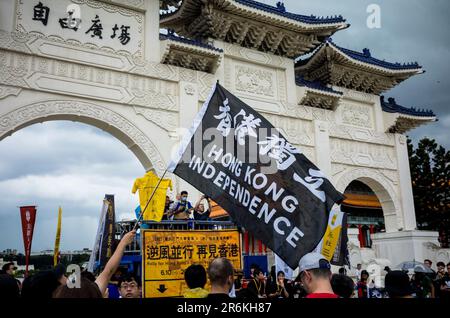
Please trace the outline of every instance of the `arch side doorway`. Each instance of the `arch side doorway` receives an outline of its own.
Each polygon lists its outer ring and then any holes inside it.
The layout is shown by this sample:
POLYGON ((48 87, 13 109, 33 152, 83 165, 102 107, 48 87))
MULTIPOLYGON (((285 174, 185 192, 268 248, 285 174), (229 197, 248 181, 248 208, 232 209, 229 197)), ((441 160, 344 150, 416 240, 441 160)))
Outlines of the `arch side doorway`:
POLYGON ((372 247, 371 234, 382 232, 385 232, 385 225, 382 206, 378 198, 371 188, 364 183, 358 180, 353 180, 347 187, 344 192, 346 198, 341 205, 341 210, 348 214, 348 226, 351 228, 358 228, 358 237, 361 247, 372 247))

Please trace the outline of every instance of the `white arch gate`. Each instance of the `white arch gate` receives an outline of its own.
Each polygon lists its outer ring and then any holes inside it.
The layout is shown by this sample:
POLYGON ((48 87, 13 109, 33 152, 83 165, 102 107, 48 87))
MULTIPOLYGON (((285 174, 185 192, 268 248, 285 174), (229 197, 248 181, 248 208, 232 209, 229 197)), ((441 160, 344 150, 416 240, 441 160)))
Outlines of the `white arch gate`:
MULTIPOLYGON (((408 160, 405 136, 386 132, 379 96, 344 89, 339 106, 334 111, 301 105, 306 90, 296 86, 294 64, 290 59, 219 41, 215 45, 223 51, 215 54, 214 73, 170 65, 162 63, 162 48, 166 54, 169 47, 159 40, 159 0, 69 0, 53 2, 52 12, 65 13, 64 4, 75 3, 82 7, 86 22, 101 9, 103 22, 114 25, 118 20, 134 29, 130 45, 126 47, 106 36, 103 43, 84 33, 66 32, 58 27, 58 15, 52 16, 54 28, 32 20, 34 1, 2 0, 0 15, 0 140, 20 129, 37 122, 62 119, 76 121, 92 125, 109 132, 125 144, 138 158, 146 170, 153 169, 160 175, 169 161, 172 146, 177 142, 176 128, 188 128, 216 79, 263 114, 277 127, 286 132, 286 137, 330 176, 332 166, 342 165, 332 177, 336 177, 342 171, 347 171, 334 183, 341 192, 352 180, 361 180, 374 190, 382 204, 386 226, 385 241, 387 247, 393 240, 399 247, 385 249, 406 251, 407 255, 417 255, 422 242, 436 241, 436 234, 425 235, 414 230, 415 222, 409 171, 404 163, 408 160), (346 112, 349 118, 358 118, 362 108, 370 124, 342 120, 346 112), (244 89, 242 79, 248 77, 254 78, 256 82, 244 89), (267 88, 262 77, 256 74, 263 74, 274 83, 267 88), (392 175, 393 182, 383 177, 383 170, 392 175)), ((194 198, 198 192, 177 178, 173 178, 176 190, 187 189, 194 198)), ((204 48, 196 48, 196 54, 204 54, 204 48)), ((192 46, 186 44, 185 50, 193 50, 192 46)))

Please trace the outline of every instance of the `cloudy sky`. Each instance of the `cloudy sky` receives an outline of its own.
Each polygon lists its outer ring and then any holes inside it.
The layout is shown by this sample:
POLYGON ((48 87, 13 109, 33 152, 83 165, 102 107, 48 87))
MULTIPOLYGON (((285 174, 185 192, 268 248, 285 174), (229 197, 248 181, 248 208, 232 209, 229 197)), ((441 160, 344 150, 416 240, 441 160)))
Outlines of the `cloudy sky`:
MULTIPOLYGON (((132 153, 115 138, 93 127, 77 123, 59 121, 33 125, 21 130, 0 142, 0 249, 13 248, 23 251, 20 222, 17 206, 38 204, 38 214, 33 245, 33 251, 53 248, 58 206, 63 206, 62 250, 69 250, 91 247, 94 239, 103 197, 105 193, 115 194, 118 219, 130 217, 139 200, 130 191, 135 178, 143 174, 144 170, 132 153)), ((310 15, 343 15, 353 25, 348 29, 337 33, 332 39, 339 45, 356 50, 370 48, 373 56, 393 62, 404 62, 417 61, 427 70, 425 74, 414 77, 388 92, 387 96, 396 98, 398 103, 405 106, 432 109, 439 118, 439 122, 416 129, 408 134, 416 141, 424 136, 434 138, 449 150, 450 142, 447 137, 450 127, 450 85, 447 79, 450 72, 450 19, 450 2, 446 0, 393 0, 377 1, 355 0, 301 0, 285 0, 287 11, 310 15), (367 17, 366 8, 373 2, 381 7, 381 29, 369 29, 366 24, 367 17)), ((277 1, 264 0, 269 5, 277 1)))
MULTIPOLYGON (((450 140, 447 136, 450 131, 450 83, 449 79, 450 69, 450 1, 444 0, 325 0, 312 1, 285 0, 286 9, 293 12, 308 15, 326 16, 340 14, 351 24, 350 28, 337 33, 332 37, 334 42, 349 49, 360 51, 364 48, 370 48, 373 57, 392 62, 419 62, 427 73, 410 78, 385 94, 388 97, 395 97, 398 104, 408 107, 432 109, 439 118, 439 122, 423 126, 409 133, 410 138, 417 140, 427 136, 435 139, 449 150, 450 140), (371 29, 367 27, 367 7, 372 4, 377 4, 381 10, 381 28, 375 28, 371 29)), ((268 4, 273 4, 277 1, 264 0, 268 4)))
POLYGON ((55 236, 58 206, 63 206, 62 236, 61 245, 62 250, 71 250, 91 246, 95 237, 104 194, 115 194, 116 211, 118 220, 132 216, 132 209, 138 205, 138 198, 130 193, 134 179, 145 173, 143 167, 127 147, 110 135, 96 128, 83 124, 64 121, 53 121, 27 127, 0 142, 0 152, 2 156, 0 163, 0 250, 7 248, 23 250, 20 220, 17 206, 38 204, 38 213, 34 235, 33 250, 53 249, 55 236))

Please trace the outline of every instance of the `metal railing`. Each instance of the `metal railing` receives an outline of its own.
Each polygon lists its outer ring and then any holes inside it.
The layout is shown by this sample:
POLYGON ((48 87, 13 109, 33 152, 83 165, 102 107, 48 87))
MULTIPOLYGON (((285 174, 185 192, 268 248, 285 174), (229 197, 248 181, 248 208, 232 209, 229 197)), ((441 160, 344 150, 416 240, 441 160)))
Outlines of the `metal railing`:
POLYGON ((142 222, 141 228, 144 229, 170 230, 211 230, 230 229, 234 229, 238 227, 231 221, 209 221, 187 220, 174 220, 172 221, 164 221, 158 222, 146 221, 142 222))

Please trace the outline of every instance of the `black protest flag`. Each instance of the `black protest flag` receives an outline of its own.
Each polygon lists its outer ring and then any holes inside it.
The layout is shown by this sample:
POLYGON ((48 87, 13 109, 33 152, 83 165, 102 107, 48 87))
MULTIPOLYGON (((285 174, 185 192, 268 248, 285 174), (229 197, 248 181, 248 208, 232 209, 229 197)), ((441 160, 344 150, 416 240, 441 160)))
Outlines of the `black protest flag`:
POLYGON ((217 83, 207 100, 195 118, 189 134, 185 136, 177 152, 169 165, 168 170, 182 178, 207 195, 227 211, 235 222, 254 234, 286 262, 291 268, 296 268, 301 257, 315 248, 321 239, 327 226, 329 212, 334 204, 341 201, 343 197, 317 167, 302 154, 301 150, 294 147, 260 114, 217 83))

